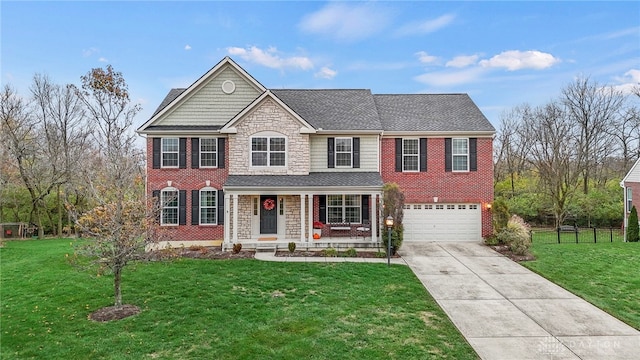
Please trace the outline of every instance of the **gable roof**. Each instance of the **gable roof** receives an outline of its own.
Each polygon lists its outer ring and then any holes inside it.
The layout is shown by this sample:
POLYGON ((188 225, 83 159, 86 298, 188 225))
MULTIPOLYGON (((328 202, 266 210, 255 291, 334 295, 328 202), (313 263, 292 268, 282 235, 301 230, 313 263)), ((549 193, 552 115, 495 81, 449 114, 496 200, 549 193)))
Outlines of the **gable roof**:
POLYGON ((439 132, 495 132, 495 129, 467 94, 395 94, 391 95, 373 95, 384 131, 395 131, 399 132, 412 131, 439 132))
POLYGON ((138 128, 137 132, 143 132, 147 127, 152 126, 155 121, 161 118, 163 114, 167 113, 170 109, 181 101, 181 100, 186 98, 196 91, 200 86, 209 80, 224 67, 229 66, 235 70, 242 77, 254 88, 261 93, 267 89, 236 63, 228 56, 223 59, 206 73, 193 83, 187 89, 171 89, 168 95, 164 99, 158 108, 148 121, 138 128))
POLYGON ((628 182, 640 182, 640 158, 636 160, 636 161, 628 172, 625 176, 620 182, 620 186, 624 187, 625 185, 624 184, 628 182))
POLYGON ((317 129, 330 130, 382 130, 379 116, 370 90, 364 89, 309 90, 271 90, 274 94, 298 114, 317 129))

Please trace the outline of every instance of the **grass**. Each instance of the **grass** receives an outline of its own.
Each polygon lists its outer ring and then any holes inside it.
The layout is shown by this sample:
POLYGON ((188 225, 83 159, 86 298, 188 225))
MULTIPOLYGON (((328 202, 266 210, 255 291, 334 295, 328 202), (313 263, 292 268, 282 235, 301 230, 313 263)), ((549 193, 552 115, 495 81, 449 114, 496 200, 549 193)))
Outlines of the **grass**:
POLYGON ((88 314, 102 307, 112 305, 112 276, 100 276, 72 267, 64 256, 72 252, 69 240, 9 241, 0 251, 1 277, 0 352, 2 359, 46 358, 51 359, 329 359, 478 359, 476 354, 427 292, 408 267, 357 263, 270 263, 253 260, 208 260, 180 259, 170 262, 135 263, 123 272, 123 302, 140 306, 143 312, 133 317, 109 323, 96 323, 87 319, 88 314))
POLYGON ((538 260, 521 263, 525 266, 581 297, 640 331, 640 243, 605 242, 594 244, 533 244, 532 251, 538 260))

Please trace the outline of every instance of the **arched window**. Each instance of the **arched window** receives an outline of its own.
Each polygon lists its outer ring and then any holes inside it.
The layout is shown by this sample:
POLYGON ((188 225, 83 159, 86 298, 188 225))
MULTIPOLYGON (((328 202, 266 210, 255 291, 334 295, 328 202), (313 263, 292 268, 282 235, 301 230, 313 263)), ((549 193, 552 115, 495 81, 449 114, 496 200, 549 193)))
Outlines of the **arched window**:
POLYGON ((179 192, 177 188, 171 187, 167 187, 161 190, 160 198, 161 210, 161 225, 178 225, 179 221, 179 192))
POLYGON ((218 200, 217 196, 218 192, 215 188, 209 187, 203 187, 199 192, 199 215, 201 225, 216 225, 218 217, 217 211, 219 198, 218 200))

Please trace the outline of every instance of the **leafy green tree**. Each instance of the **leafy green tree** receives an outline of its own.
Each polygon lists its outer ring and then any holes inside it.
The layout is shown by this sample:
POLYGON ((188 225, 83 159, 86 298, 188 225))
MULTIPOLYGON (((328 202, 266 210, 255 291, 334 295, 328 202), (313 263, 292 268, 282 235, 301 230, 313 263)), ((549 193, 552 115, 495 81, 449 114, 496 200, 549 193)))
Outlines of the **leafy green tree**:
POLYGON ((633 206, 630 213, 628 220, 627 233, 627 242, 638 242, 640 238, 640 228, 638 222, 638 214, 635 206, 633 206))
MULTIPOLYGON (((398 184, 396 183, 386 183, 383 187, 383 222, 388 216, 392 216, 394 223, 391 234, 391 246, 393 247, 392 251, 396 251, 401 247, 403 240, 403 218, 404 196, 398 184)), ((383 226, 382 236, 385 249, 388 247, 388 235, 386 226, 383 226)))

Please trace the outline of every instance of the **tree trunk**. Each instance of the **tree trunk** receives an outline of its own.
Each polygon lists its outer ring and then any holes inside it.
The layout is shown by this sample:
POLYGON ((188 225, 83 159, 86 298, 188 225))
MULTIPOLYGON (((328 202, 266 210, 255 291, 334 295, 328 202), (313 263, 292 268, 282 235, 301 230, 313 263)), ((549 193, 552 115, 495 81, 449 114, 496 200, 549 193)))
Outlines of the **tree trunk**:
POLYGON ((113 270, 114 270, 114 301, 115 301, 114 305, 117 307, 121 307, 122 305, 121 284, 121 275, 122 269, 120 266, 116 265, 113 270))

